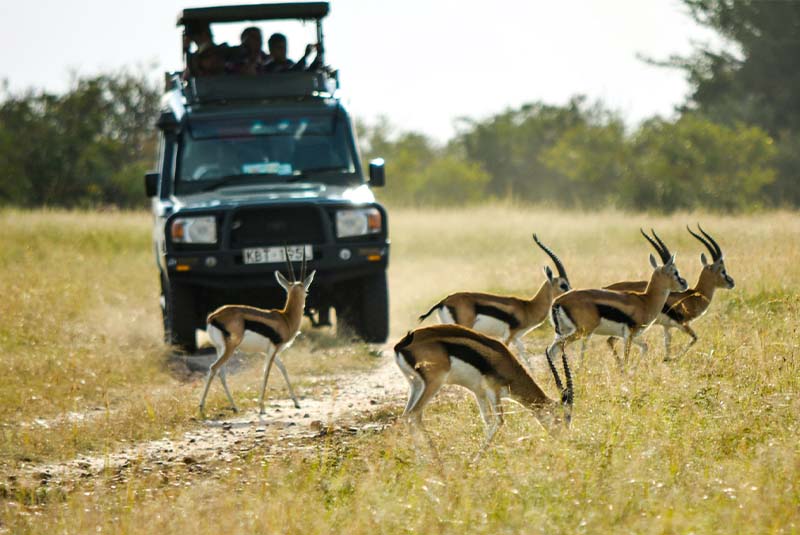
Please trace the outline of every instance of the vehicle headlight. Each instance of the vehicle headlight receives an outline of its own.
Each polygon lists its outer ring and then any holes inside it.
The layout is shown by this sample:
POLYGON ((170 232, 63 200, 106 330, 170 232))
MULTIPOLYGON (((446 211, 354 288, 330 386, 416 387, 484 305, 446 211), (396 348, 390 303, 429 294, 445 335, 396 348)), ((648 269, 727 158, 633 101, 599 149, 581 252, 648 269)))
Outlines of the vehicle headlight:
POLYGON ((171 229, 171 235, 173 243, 200 244, 208 244, 217 242, 217 237, 216 218, 213 216, 205 216, 203 217, 185 217, 177 218, 172 222, 171 229))
POLYGON ((375 208, 367 208, 363 209, 352 209, 336 211, 336 234, 338 238, 361 236, 380 233, 382 228, 382 217, 380 211, 375 208))

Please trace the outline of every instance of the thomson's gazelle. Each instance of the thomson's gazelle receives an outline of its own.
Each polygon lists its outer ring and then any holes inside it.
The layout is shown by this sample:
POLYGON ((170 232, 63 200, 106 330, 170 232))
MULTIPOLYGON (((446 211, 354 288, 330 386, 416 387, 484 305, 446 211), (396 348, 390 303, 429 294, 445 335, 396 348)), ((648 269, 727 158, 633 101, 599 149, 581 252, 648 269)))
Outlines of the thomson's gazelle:
POLYGON ((534 296, 529 299, 485 293, 471 292, 458 292, 448 296, 436 304, 426 313, 419 317, 420 322, 437 310, 441 322, 465 326, 487 335, 495 337, 507 344, 513 343, 520 355, 527 359, 525 348, 521 340, 527 333, 538 326, 546 320, 554 298, 570 289, 570 285, 564 266, 558 257, 533 234, 533 238, 537 245, 548 254, 555 264, 559 276, 555 277, 549 266, 544 267, 546 279, 534 296))
POLYGON ((274 273, 279 284, 287 293, 285 305, 282 309, 271 309, 267 310, 243 305, 224 305, 208 315, 207 322, 207 332, 217 351, 217 360, 210 366, 200 404, 200 413, 203 414, 206 399, 211 381, 218 372, 225 392, 234 410, 236 406, 226 384, 224 365, 237 349, 245 353, 264 353, 266 360, 259 401, 260 414, 264 414, 264 396, 271 367, 274 360, 285 379, 295 406, 300 408, 285 369, 278 355, 290 346, 298 333, 303 315, 307 293, 315 274, 313 270, 309 276, 304 278, 305 261, 301 273, 301 283, 295 280, 293 271, 289 262, 292 281, 287 280, 277 269, 274 273))
POLYGON ((422 411, 444 384, 454 384, 466 388, 474 394, 485 425, 487 434, 483 449, 489 444, 503 422, 503 410, 500 398, 509 398, 532 410, 542 424, 550 429, 559 424, 560 418, 556 411, 561 404, 564 408, 564 421, 569 426, 573 401, 573 389, 572 380, 566 358, 564 364, 567 387, 558 384, 561 394, 560 402, 547 396, 537 384, 524 365, 499 341, 462 326, 445 324, 419 328, 410 332, 394 346, 397 365, 410 384, 409 397, 403 414, 423 430, 422 411))
POLYGON ((638 344, 644 351, 646 347, 636 338, 650 326, 660 312, 670 292, 687 290, 687 283, 680 275, 674 263, 675 256, 657 236, 655 232, 651 230, 658 243, 642 231, 641 232, 656 250, 664 263, 660 267, 651 253, 649 257, 653 272, 645 290, 641 292, 625 292, 603 289, 572 290, 556 298, 552 307, 551 316, 556 332, 554 340, 545 353, 552 370, 551 354, 554 348, 559 347, 563 357, 566 345, 578 339, 587 339, 594 334, 619 337, 624 339, 624 361, 617 360, 621 368, 627 362, 632 341, 638 344))
MULTIPOLYGON (((727 274, 722 250, 713 237, 704 231, 698 224, 698 228, 703 236, 698 235, 687 226, 689 233, 703 244, 711 255, 713 262, 709 263, 704 253, 699 256, 703 267, 695 286, 684 291, 671 293, 657 318, 656 323, 664 327, 665 359, 669 359, 671 338, 670 329, 677 328, 692 338, 684 351, 688 350, 699 338, 689 324, 704 314, 710 305, 717 288, 730 289, 734 288, 736 282, 727 274)), ((619 282, 606 288, 622 291, 643 291, 646 286, 646 281, 619 282)), ((613 345, 613 339, 609 339, 609 345, 613 345)))

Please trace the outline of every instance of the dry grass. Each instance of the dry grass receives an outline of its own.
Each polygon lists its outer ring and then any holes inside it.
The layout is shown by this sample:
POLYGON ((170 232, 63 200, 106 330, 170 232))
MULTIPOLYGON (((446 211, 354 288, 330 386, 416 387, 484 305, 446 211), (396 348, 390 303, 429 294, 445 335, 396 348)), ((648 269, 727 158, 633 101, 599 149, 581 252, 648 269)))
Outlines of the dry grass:
MULTIPOLYGON (((682 227, 698 220, 720 240, 736 290, 718 293, 709 313, 696 324, 701 341, 678 362, 661 363, 661 333, 648 333, 652 351, 633 375, 619 375, 603 345, 595 342, 577 375, 573 429, 559 438, 548 437, 527 413, 515 411, 478 467, 467 464, 483 436, 474 403, 456 388, 433 404, 425 415, 444 465, 401 426, 353 437, 336 434, 312 443, 312 454, 296 453, 270 460, 262 452, 202 474, 139 475, 120 485, 102 478, 82 483, 77 492, 44 491, 24 503, 8 499, 0 507, 0 532, 235 533, 464 533, 628 533, 800 533, 800 358, 797 345, 797 322, 800 305, 800 216, 786 212, 730 217, 683 213, 667 217, 612 212, 584 214, 492 205, 475 209, 430 211, 394 210, 391 220, 393 245, 390 273, 394 337, 415 326, 415 317, 447 292, 470 288, 531 295, 541 282, 545 257, 529 238, 533 230, 562 257, 574 286, 596 286, 616 280, 646 277, 648 246, 638 234, 638 226, 653 227, 678 254, 678 266, 691 283, 697 277, 701 247, 682 227)), ((5 234, 0 262, 0 343, 5 374, 0 396, 0 467, 13 468, 25 459, 44 460, 65 458, 192 427, 199 385, 168 372, 160 339, 155 270, 149 246, 149 217, 143 214, 105 215, 0 211, 5 234), (94 421, 56 423, 47 428, 27 423, 94 407, 112 408, 94 421)), ((292 373, 306 378, 320 366, 326 371, 364 368, 373 364, 364 347, 339 346, 324 336, 306 341, 285 360, 292 373), (311 357, 310 347, 331 345, 311 357)), ((552 335, 544 326, 528 339, 529 350, 539 354, 552 335)), ((246 399, 254 383, 243 373, 231 387, 246 399)), ((551 381, 543 371, 539 378, 552 393, 551 381)))

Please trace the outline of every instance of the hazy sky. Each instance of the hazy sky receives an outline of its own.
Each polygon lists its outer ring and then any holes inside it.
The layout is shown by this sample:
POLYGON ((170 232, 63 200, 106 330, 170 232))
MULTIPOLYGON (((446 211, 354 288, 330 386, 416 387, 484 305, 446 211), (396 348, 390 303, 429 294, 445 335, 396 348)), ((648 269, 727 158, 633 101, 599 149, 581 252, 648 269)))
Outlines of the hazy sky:
MULTIPOLYGON (((460 116, 481 118, 527 102, 565 103, 573 94, 584 94, 621 112, 630 125, 655 114, 670 115, 689 91, 682 72, 649 66, 636 58, 637 54, 658 58, 689 53, 693 41, 716 41, 711 33, 694 24, 678 0, 459 0, 331 0, 331 12, 324 25, 327 62, 340 69, 340 79, 353 115, 368 121, 385 114, 400 129, 421 131, 443 141, 453 133, 453 120, 460 116)), ((69 86, 71 73, 89 74, 137 65, 156 76, 162 71, 180 69, 180 32, 175 26, 176 15, 184 8, 223 4, 219 1, 140 0, 132 3, 113 0, 36 0, 32 1, 0 0, 0 79, 6 79, 14 92, 31 86, 61 92, 69 86)), ((313 25, 282 22, 260 25, 266 35, 279 29, 289 36, 289 57, 296 58, 314 35, 313 25)), ((215 40, 237 43, 241 25, 228 25, 215 28, 215 40)))

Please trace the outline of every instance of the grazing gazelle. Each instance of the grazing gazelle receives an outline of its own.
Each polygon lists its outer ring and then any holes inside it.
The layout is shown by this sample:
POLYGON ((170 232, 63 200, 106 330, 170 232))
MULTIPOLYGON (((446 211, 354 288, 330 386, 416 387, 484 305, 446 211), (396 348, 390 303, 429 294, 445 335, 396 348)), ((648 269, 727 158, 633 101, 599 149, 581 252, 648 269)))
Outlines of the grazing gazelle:
MULTIPOLYGON (((730 289, 734 288, 735 282, 728 274, 725 267, 722 250, 713 237, 704 231, 698 223, 698 228, 703 236, 698 235, 687 226, 689 233, 703 244, 708 249, 713 261, 709 263, 704 253, 701 253, 700 258, 703 267, 695 286, 682 292, 671 293, 657 318, 655 322, 664 328, 665 360, 669 359, 671 337, 670 330, 676 327, 690 336, 691 340, 683 352, 687 351, 697 340, 698 336, 689 324, 704 314, 710 305, 717 288, 730 289)), ((636 281, 632 282, 621 282, 605 287, 609 289, 623 291, 642 291, 646 286, 646 281, 636 281)), ((613 345, 613 338, 609 338, 609 345, 613 345)))
POLYGON ((603 289, 572 290, 556 298, 552 307, 551 316, 556 332, 554 340, 546 351, 546 356, 552 370, 551 353, 556 346, 560 348, 563 357, 567 344, 579 339, 587 339, 594 334, 619 337, 624 339, 624 362, 616 356, 621 369, 627 362, 632 341, 645 351, 646 347, 636 338, 650 326, 660 312, 670 292, 686 290, 688 285, 680 275, 674 263, 675 257, 651 229, 658 243, 641 230, 642 234, 656 250, 664 263, 660 267, 651 253, 649 257, 653 272, 645 290, 641 292, 625 292, 603 289))
POLYGON ((243 305, 225 305, 212 312, 207 319, 207 332, 217 351, 217 358, 210 366, 200 404, 200 411, 202 415, 210 384, 218 371, 225 392, 234 410, 238 410, 226 384, 224 365, 237 349, 245 353, 263 353, 266 357, 263 379, 259 401, 259 414, 264 414, 264 400, 266 387, 271 367, 274 360, 285 379, 295 406, 300 408, 285 369, 278 355, 290 346, 298 333, 304 311, 306 296, 315 274, 314 270, 305 278, 305 258, 301 272, 301 282, 295 280, 294 273, 286 251, 292 281, 287 280, 277 269, 274 273, 278 283, 287 293, 285 305, 282 309, 264 309, 243 305))
POLYGON ((546 279, 534 296, 529 299, 485 293, 469 292, 458 292, 448 296, 436 304, 426 313, 419 317, 420 322, 437 310, 441 322, 448 324, 454 323, 497 338, 508 345, 513 343, 520 355, 527 360, 526 352, 521 339, 530 331, 538 326, 547 319, 553 299, 571 288, 564 266, 558 257, 533 234, 533 238, 537 245, 551 257, 560 275, 556 278, 548 265, 544 267, 546 279))
POLYGON ((572 379, 566 358, 564 364, 567 387, 563 389, 559 379, 556 384, 561 392, 561 401, 549 398, 537 384, 524 365, 499 341, 459 325, 441 324, 412 330, 394 346, 397 365, 409 382, 410 387, 408 400, 403 414, 423 431, 422 416, 423 409, 444 384, 452 384, 461 386, 473 392, 486 428, 486 438, 481 451, 487 447, 504 421, 501 398, 508 398, 533 411, 538 420, 547 428, 552 429, 558 425, 560 419, 556 411, 560 404, 564 406, 564 422, 569 426, 573 401, 573 390, 572 379))

